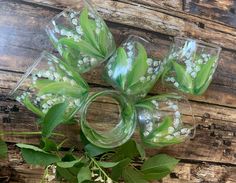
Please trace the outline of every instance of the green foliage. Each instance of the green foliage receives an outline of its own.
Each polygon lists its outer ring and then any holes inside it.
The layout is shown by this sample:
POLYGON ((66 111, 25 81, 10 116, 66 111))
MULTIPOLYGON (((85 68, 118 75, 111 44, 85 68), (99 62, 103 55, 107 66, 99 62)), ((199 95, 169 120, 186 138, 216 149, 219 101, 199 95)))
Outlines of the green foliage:
POLYGON ((37 165, 42 165, 47 166, 53 163, 60 161, 60 159, 57 155, 49 153, 37 147, 32 145, 22 144, 17 144, 17 146, 21 148, 21 152, 24 159, 28 164, 37 165))
POLYGON ((123 172, 123 176, 126 183, 149 183, 144 179, 144 175, 142 174, 143 173, 133 167, 128 166, 126 167, 125 168, 123 172))
POLYGON ((78 183, 82 183, 82 182, 87 180, 91 180, 91 171, 89 167, 90 166, 85 166, 87 167, 81 167, 81 168, 78 173, 77 176, 78 183))
POLYGON ((179 161, 179 160, 164 154, 160 154, 146 160, 143 165, 142 164, 141 170, 144 175, 145 179, 150 180, 159 180, 161 179, 170 173, 177 164, 179 161))
POLYGON ((7 145, 0 137, 0 159, 3 159, 7 157, 7 152, 8 150, 7 145))

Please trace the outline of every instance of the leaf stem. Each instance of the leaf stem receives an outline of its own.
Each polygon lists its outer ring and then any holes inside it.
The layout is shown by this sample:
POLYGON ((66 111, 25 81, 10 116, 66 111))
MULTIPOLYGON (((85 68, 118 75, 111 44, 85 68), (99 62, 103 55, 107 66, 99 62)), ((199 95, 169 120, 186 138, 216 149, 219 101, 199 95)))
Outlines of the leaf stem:
MULTIPOLYGON (((99 168, 100 172, 98 173, 102 173, 107 179, 111 179, 110 178, 107 174, 100 166, 95 159, 89 156, 89 157, 93 163, 94 163, 97 168, 99 168)), ((114 181, 113 181, 113 182, 117 183, 114 181)))
MULTIPOLYGON (((0 136, 9 135, 40 135, 43 133, 41 132, 18 132, 4 131, 0 131, 0 136)), ((59 133, 52 133, 52 135, 57 136, 65 137, 64 136, 64 135, 59 133)))

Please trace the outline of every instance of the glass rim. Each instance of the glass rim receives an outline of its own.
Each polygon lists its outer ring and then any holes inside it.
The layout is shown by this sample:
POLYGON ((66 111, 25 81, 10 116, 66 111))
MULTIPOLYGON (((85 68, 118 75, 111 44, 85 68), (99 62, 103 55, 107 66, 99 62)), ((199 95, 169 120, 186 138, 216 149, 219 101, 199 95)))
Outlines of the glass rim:
POLYGON ((19 87, 27 78, 38 65, 42 60, 44 58, 50 58, 54 59, 59 60, 57 57, 46 51, 42 51, 44 52, 41 52, 40 56, 35 59, 34 60, 32 64, 32 65, 29 66, 24 73, 20 79, 15 85, 12 90, 8 93, 9 98, 10 97, 14 96, 14 95, 18 89, 19 87))
POLYGON ((81 0, 81 3, 84 3, 78 8, 72 7, 68 7, 62 10, 62 11, 51 18, 47 24, 46 22, 45 28, 44 28, 48 35, 49 34, 50 26, 54 23, 51 23, 60 17, 66 12, 70 11, 74 11, 80 13, 81 9, 83 8, 83 4, 84 4, 92 10, 95 15, 101 17, 99 13, 98 13, 96 8, 91 4, 91 1, 87 0, 81 0))
POLYGON ((219 45, 213 43, 209 43, 199 39, 196 39, 187 37, 175 36, 174 39, 175 44, 177 40, 189 41, 193 40, 196 41, 197 45, 203 47, 210 47, 212 49, 216 49, 218 54, 219 54, 222 49, 219 45))
POLYGON ((132 40, 134 38, 141 40, 147 43, 150 43, 150 41, 149 41, 143 37, 133 34, 129 34, 127 38, 126 39, 122 41, 121 45, 122 45, 130 40, 132 40))
POLYGON ((130 103, 126 97, 122 95, 119 91, 113 90, 104 90, 102 91, 94 92, 89 95, 91 96, 88 96, 81 109, 81 113, 80 120, 81 129, 85 135, 88 131, 87 129, 89 128, 89 131, 93 131, 98 134, 100 132, 93 127, 92 127, 87 120, 87 111, 89 107, 98 97, 105 96, 109 97, 113 99, 118 102, 119 108, 119 116, 118 121, 119 121, 115 126, 104 131, 103 134, 104 137, 109 136, 109 133, 114 132, 114 136, 113 140, 111 137, 108 141, 103 141, 102 144, 100 142, 99 144, 95 142, 93 138, 90 138, 90 135, 87 136, 88 140, 92 143, 98 146, 105 148, 111 148, 119 146, 123 144, 129 140, 133 134, 135 130, 137 121, 136 118, 137 116, 135 107, 130 103), (122 110, 124 106, 122 106, 122 102, 124 102, 125 107, 128 103, 129 106, 129 104, 133 106, 133 113, 128 117, 132 117, 133 119, 127 122, 132 125, 131 126, 129 133, 116 136, 116 130, 117 130, 123 127, 120 125, 124 123, 124 118, 121 114, 123 113, 122 110), (117 143, 116 145, 112 145, 112 143, 117 143))

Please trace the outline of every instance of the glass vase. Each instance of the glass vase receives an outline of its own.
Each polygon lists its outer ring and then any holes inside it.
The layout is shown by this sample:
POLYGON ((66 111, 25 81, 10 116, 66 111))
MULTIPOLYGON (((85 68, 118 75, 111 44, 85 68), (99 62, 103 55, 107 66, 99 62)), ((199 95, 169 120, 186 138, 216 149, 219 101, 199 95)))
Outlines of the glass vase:
POLYGON ((135 100, 135 101, 146 96, 151 89, 159 78, 162 73, 163 69, 163 63, 159 60, 153 58, 149 58, 150 53, 149 52, 152 45, 151 43, 143 38, 137 36, 131 35, 121 45, 117 50, 112 56, 105 67, 104 77, 112 86, 118 90, 123 94, 129 98, 135 100))
POLYGON ((166 64, 165 69, 162 76, 162 80, 165 85, 169 86, 178 90, 184 93, 195 95, 200 95, 204 93, 207 89, 212 79, 214 73, 218 64, 219 56, 221 48, 215 45, 203 42, 203 41, 186 38, 177 37, 174 39, 174 43, 170 52, 165 60, 169 64, 166 64))
POLYGON ((84 73, 99 65, 108 59, 116 49, 114 38, 103 19, 99 15, 96 10, 89 2, 84 0, 85 1, 80 1, 80 6, 75 9, 67 9, 62 12, 53 18, 47 26, 46 31, 50 39, 54 46, 58 51, 63 58, 63 61, 72 66, 80 73, 84 73))
POLYGON ((55 105, 61 103, 67 103, 67 108, 65 114, 65 121, 71 119, 76 112, 80 109, 82 103, 87 96, 88 90, 88 85, 74 69, 51 54, 44 51, 39 58, 30 66, 26 72, 19 81, 9 95, 14 98, 35 114, 43 118, 50 108, 55 105))
POLYGON ((155 96, 141 100, 136 105, 139 127, 140 125, 140 135, 143 143, 148 146, 155 147, 162 147, 166 146, 180 143, 189 138, 193 134, 194 124, 195 123, 191 107, 187 100, 180 96, 176 94, 172 93, 173 94, 166 94, 155 96))
MULTIPOLYGON (((132 104, 128 102, 126 98, 117 91, 113 90, 106 90, 104 91, 90 93, 89 97, 86 100, 81 110, 81 117, 80 121, 81 129, 88 140, 93 144, 99 147, 106 148, 113 148, 121 145, 128 141, 131 137, 134 132, 136 125, 137 118, 136 117, 136 112, 135 108, 132 104), (112 120, 109 116, 108 123, 102 121, 99 125, 103 127, 100 129, 96 128, 96 124, 91 123, 91 121, 87 119, 88 109, 99 97, 110 97, 109 102, 111 99, 114 100, 118 103, 119 110, 118 114, 119 113, 117 121, 116 126, 110 127, 112 120)), ((96 115, 92 115, 93 120, 100 117, 102 115, 96 115)), ((101 108, 103 116, 106 108, 101 108)), ((106 119, 101 119, 104 120, 106 119)))

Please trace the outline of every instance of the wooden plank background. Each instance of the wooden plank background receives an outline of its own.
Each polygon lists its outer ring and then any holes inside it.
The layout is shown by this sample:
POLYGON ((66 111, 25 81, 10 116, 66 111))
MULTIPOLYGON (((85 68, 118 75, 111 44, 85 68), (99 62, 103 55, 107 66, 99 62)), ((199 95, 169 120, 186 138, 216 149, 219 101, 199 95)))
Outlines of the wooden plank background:
MULTIPOLYGON (((209 42, 218 44, 223 48, 217 70, 212 83, 206 93, 199 97, 189 97, 198 126, 196 137, 186 143, 162 149, 150 149, 146 151, 151 155, 160 152, 165 152, 182 160, 171 175, 163 180, 164 183, 206 182, 213 183, 231 183, 236 182, 236 60, 236 17, 235 12, 236 2, 231 0, 140 0, 93 0, 101 14, 107 22, 118 44, 130 34, 144 36, 157 46, 155 54, 165 55, 173 37, 178 35, 194 37, 209 42)), ((48 21, 65 7, 73 5, 77 0, 0 0, 0 117, 0 130, 13 131, 37 131, 38 127, 34 124, 35 116, 15 101, 5 98, 7 92, 12 88, 22 75, 25 70, 43 50, 53 50, 43 29, 48 21)), ((23 162, 14 143, 18 142, 37 143, 39 136, 5 136, 4 138, 9 144, 9 155, 8 160, 0 161, 0 182, 15 182, 38 183, 42 174, 42 167, 30 167, 23 162)), ((86 80, 94 87, 102 89, 111 88, 99 78, 100 69, 99 68, 85 75, 86 80)), ((67 145, 73 144, 79 147, 78 134, 78 127, 74 126, 67 127, 61 126, 58 130, 66 131, 70 139, 67 145)), ((161 93, 166 90, 157 83, 150 95, 161 93)), ((103 101, 99 102, 93 106, 93 111, 98 112, 99 107, 103 101)), ((115 113, 112 107, 108 107, 111 113, 115 113)), ((184 111, 187 119, 190 111, 184 111)), ((136 131, 134 138, 138 138, 136 131)))

